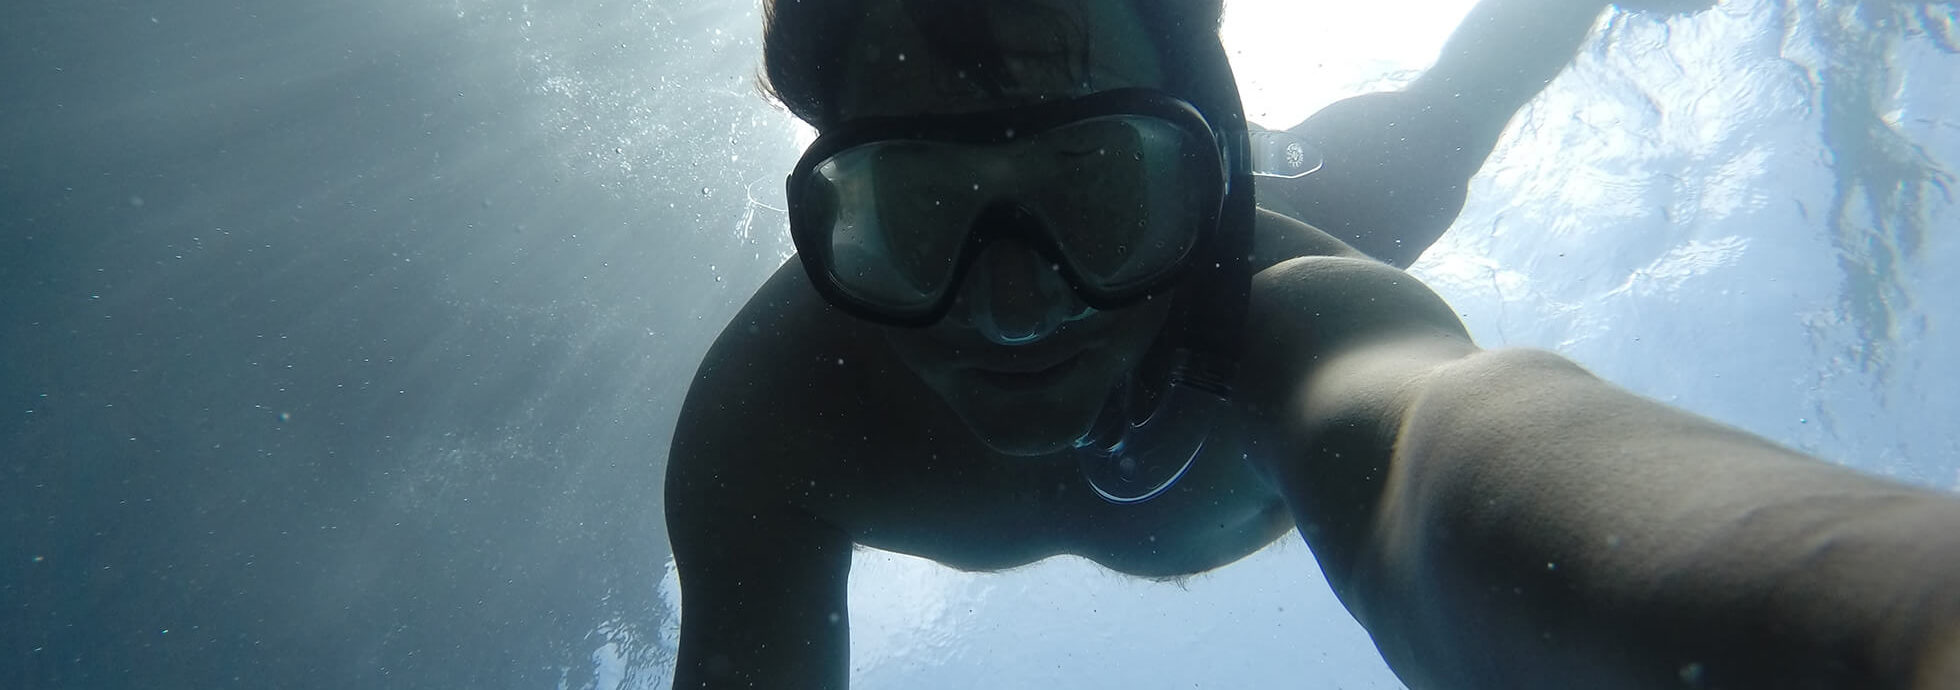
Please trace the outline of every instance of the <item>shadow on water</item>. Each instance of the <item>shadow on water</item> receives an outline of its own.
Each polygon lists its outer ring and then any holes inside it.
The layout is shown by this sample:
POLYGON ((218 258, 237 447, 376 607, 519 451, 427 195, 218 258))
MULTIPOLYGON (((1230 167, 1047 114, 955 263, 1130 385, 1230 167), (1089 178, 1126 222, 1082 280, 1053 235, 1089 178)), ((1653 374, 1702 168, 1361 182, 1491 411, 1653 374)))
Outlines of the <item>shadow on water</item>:
POLYGON ((1892 107, 1902 90, 1907 66, 1902 56, 1908 42, 1925 42, 1948 54, 1960 53, 1960 37, 1951 3, 1877 1, 1843 5, 1832 3, 1788 3, 1789 17, 1808 16, 1816 28, 1814 41, 1825 58, 1811 70, 1823 110, 1823 139, 1832 152, 1830 163, 1836 177, 1836 192, 1830 204, 1829 222, 1845 283, 1841 313, 1858 334, 1847 354, 1869 373, 1886 378, 1892 346, 1910 325, 1898 323, 1898 315, 1913 308, 1914 297, 1904 288, 1905 272, 1927 240, 1931 200, 1952 204, 1954 175, 1906 132, 1892 107))
MULTIPOLYGON (((1898 357, 1899 349, 1923 336, 1928 326, 1920 296, 1911 289, 1914 273, 1925 270, 1922 252, 1937 234, 1955 230, 1936 226, 1935 216, 1954 207, 1954 172, 1918 139, 1946 116, 1937 100, 1929 108, 1913 100, 1914 92, 1940 92, 1911 78, 1928 65, 1914 54, 1960 55, 1960 14, 1952 4, 1877 0, 1854 3, 1811 2, 1786 1, 1780 6, 1785 27, 1785 52, 1805 67, 1821 121, 1820 135, 1834 183, 1827 210, 1817 220, 1824 224, 1840 275, 1837 307, 1807 316, 1806 325, 1819 356, 1833 364, 1816 371, 1817 403, 1812 411, 1822 430, 1834 436, 1859 436, 1860 420, 1845 421, 1830 401, 1834 390, 1859 389, 1879 391, 1883 408, 1916 403, 1895 399, 1900 389, 1912 387, 1898 357)), ((1903 459, 1893 456, 1874 469, 1888 470, 1903 459)), ((1895 441, 1881 455, 1906 453, 1895 441)))

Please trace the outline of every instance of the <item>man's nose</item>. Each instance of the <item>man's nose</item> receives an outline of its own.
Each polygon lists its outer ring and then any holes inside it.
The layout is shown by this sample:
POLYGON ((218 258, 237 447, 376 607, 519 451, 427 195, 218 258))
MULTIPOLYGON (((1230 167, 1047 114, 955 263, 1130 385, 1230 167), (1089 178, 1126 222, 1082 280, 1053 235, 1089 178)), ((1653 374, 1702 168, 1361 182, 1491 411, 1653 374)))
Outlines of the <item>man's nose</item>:
POLYGON ((975 261, 956 297, 953 316, 960 321, 971 325, 990 341, 1002 345, 1025 345, 1038 342, 1054 334, 1067 322, 1084 317, 1092 311, 1072 290, 1055 265, 1020 241, 1006 240, 992 243, 975 261))

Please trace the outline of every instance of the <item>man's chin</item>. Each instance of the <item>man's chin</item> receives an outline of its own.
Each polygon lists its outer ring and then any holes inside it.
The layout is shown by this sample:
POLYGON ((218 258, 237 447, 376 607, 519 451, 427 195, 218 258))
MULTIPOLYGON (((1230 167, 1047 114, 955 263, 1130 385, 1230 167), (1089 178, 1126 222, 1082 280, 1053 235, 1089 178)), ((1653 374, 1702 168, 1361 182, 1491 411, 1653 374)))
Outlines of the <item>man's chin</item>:
POLYGON ((1009 456, 1031 457, 1048 455, 1071 449, 1095 424, 1117 375, 1099 357, 1087 356, 1055 380, 1035 381, 1041 385, 1026 385, 1022 382, 965 369, 926 379, 977 439, 994 451, 1009 456))
POLYGON ((1055 442, 1051 439, 1002 439, 998 437, 981 436, 983 442, 992 450, 1006 456, 1031 458, 1048 456, 1073 447, 1073 439, 1061 442, 1055 442))
POLYGON ((1030 410, 1023 409, 1017 414, 1002 415, 996 410, 972 411, 962 415, 968 427, 980 441, 994 451, 1004 455, 1020 457, 1035 457, 1049 455, 1072 448, 1075 441, 1087 432, 1094 420, 1090 418, 1078 420, 1064 418, 1081 415, 1047 414, 1029 414, 1030 410))

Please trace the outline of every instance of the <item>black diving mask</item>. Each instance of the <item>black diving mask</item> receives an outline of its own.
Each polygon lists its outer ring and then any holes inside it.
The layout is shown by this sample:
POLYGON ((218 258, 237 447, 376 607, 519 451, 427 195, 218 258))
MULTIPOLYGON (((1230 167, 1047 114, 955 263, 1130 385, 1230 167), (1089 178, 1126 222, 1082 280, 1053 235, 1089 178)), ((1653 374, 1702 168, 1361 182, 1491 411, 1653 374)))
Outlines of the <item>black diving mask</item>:
MULTIPOLYGON (((812 282, 829 301, 861 318, 893 325, 924 326, 945 317, 972 262, 991 241, 1013 238, 1036 250, 1059 271, 1086 305, 1104 310, 1123 307, 1171 286, 1216 231, 1229 180, 1222 139, 1190 103, 1159 91, 1129 87, 1056 102, 979 113, 859 119, 824 133, 809 147, 786 181, 792 236, 812 282)), ((1318 155, 1294 141, 1254 142, 1255 158, 1269 159, 1261 174, 1296 177, 1319 167, 1318 155)))

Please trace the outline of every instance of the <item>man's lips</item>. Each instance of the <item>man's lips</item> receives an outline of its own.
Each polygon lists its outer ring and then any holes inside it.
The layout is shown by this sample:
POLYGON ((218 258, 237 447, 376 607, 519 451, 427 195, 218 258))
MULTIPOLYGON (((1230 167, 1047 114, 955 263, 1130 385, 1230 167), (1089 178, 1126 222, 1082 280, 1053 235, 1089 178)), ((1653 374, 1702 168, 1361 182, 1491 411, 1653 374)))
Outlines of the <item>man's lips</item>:
POLYGON ((973 369, 994 373, 1017 374, 1029 374, 1040 373, 1071 362, 1082 353, 1077 351, 1060 356, 1038 357, 1023 357, 973 365, 973 369))
POLYGON ((975 366, 971 369, 982 380, 995 387, 1010 390, 1024 390, 1048 387, 1058 383, 1078 366, 1084 352, 1078 351, 1058 360, 1016 360, 975 366))

